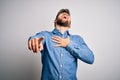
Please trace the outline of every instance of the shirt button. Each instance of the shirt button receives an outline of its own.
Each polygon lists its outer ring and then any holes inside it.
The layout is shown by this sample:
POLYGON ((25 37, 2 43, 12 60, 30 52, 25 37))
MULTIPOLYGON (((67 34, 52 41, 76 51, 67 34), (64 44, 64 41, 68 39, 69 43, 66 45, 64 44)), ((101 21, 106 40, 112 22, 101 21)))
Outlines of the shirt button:
POLYGON ((60 55, 63 56, 63 54, 60 55))
POLYGON ((61 79, 62 77, 60 74, 59 78, 61 79))
POLYGON ((60 65, 60 67, 63 67, 63 65, 60 65))

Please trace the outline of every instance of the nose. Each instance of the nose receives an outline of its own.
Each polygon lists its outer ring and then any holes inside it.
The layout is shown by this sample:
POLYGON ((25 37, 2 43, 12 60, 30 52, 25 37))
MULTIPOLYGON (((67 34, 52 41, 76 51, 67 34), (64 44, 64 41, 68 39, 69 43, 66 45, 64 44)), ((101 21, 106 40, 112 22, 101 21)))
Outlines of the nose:
POLYGON ((64 13, 63 15, 67 16, 69 14, 64 13))

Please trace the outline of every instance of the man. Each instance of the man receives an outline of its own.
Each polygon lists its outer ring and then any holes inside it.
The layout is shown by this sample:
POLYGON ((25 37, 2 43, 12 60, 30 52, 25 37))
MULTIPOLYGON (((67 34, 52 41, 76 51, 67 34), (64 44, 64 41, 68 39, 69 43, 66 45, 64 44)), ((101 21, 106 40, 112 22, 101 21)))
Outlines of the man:
POLYGON ((70 34, 68 30, 71 26, 71 22, 70 13, 68 9, 61 9, 58 13, 55 19, 54 24, 55 28, 52 32, 44 31, 38 33, 34 36, 31 36, 28 41, 28 45, 29 49, 33 51, 35 53, 41 52, 42 56, 42 62, 43 66, 42 71, 42 75, 41 80, 77 80, 76 74, 77 68, 77 59, 79 59, 86 63, 91 64, 94 62, 94 56, 92 52, 88 47, 82 38, 83 37, 77 36, 79 35, 74 35, 70 34))

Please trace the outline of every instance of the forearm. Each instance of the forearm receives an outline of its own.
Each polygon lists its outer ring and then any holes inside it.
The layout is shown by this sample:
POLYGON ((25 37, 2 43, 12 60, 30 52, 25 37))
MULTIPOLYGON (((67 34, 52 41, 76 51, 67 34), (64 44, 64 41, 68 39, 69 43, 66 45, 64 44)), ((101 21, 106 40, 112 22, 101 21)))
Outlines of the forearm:
POLYGON ((82 45, 78 44, 77 44, 73 42, 71 40, 69 44, 66 48, 71 54, 77 58, 78 58, 83 61, 89 64, 93 64, 94 60, 94 57, 93 52, 89 49, 85 43, 80 44, 82 45))
POLYGON ((28 41, 33 39, 34 38, 39 38, 44 37, 44 40, 42 42, 44 45, 45 41, 45 36, 43 31, 41 32, 40 32, 35 35, 29 37, 28 40, 28 41))
POLYGON ((45 42, 44 36, 41 32, 39 33, 38 33, 34 36, 30 36, 28 40, 28 47, 30 51, 31 49, 34 53, 38 53, 38 52, 43 50, 43 46, 45 42))

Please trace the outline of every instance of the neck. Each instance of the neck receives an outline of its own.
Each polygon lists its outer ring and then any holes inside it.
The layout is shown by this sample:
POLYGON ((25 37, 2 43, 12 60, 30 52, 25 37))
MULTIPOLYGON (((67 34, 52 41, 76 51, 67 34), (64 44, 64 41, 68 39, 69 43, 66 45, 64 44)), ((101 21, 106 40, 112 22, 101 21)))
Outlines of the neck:
POLYGON ((63 34, 69 29, 69 27, 59 26, 61 25, 56 25, 56 28, 61 31, 62 35, 63 34))

